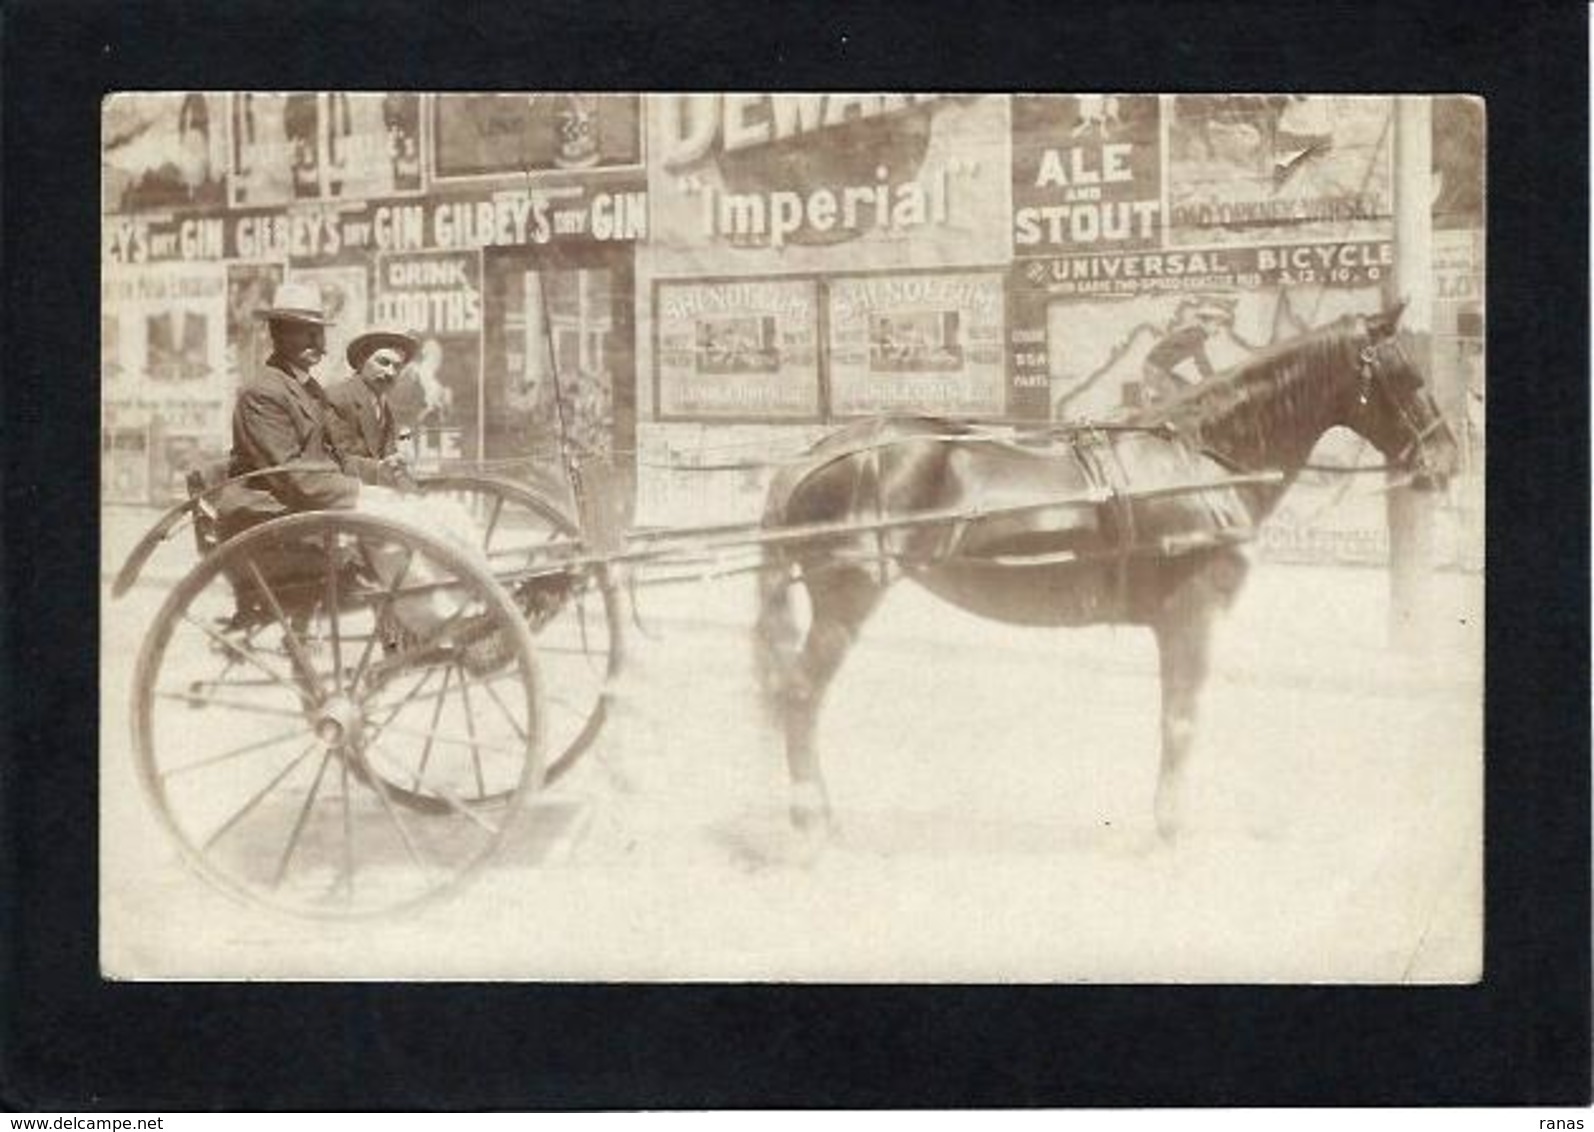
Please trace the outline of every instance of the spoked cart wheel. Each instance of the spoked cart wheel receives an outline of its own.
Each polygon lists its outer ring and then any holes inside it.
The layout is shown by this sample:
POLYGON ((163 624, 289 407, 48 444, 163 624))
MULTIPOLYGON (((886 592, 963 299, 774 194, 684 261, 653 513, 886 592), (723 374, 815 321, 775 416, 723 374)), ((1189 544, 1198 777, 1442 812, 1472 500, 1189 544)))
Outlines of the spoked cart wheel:
POLYGON ((379 914, 413 906, 457 888, 501 847, 521 798, 543 783, 540 686, 530 630, 520 610, 475 551, 408 524, 348 511, 290 515, 251 529, 212 551, 170 594, 144 644, 135 673, 134 742, 140 777, 161 819, 200 874, 232 894, 299 915, 333 918, 379 914))
POLYGON ((546 782, 557 782, 589 747, 604 724, 610 689, 623 661, 622 618, 618 590, 610 568, 603 564, 581 565, 513 580, 516 572, 534 571, 583 552, 578 526, 568 513, 528 486, 508 480, 463 474, 424 478, 417 485, 424 494, 452 499, 470 514, 494 573, 511 578, 504 584, 526 619, 535 642, 547 713, 542 734, 548 757, 546 782))

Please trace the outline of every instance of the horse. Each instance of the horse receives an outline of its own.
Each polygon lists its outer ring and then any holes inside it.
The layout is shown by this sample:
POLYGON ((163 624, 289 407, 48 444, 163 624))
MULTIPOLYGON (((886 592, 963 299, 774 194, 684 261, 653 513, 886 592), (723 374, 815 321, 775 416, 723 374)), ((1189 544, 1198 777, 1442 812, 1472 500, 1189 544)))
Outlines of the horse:
POLYGON ((792 823, 802 835, 829 830, 832 816, 815 740, 822 698, 888 586, 905 577, 966 611, 1009 623, 1068 627, 1111 623, 1150 628, 1159 650, 1161 755, 1154 800, 1155 829, 1172 842, 1183 820, 1181 801, 1216 617, 1235 600, 1249 568, 1245 546, 1295 480, 1322 434, 1341 425, 1361 435, 1417 487, 1439 488, 1457 467, 1457 444, 1397 328, 1403 306, 1369 316, 1351 315, 1265 349, 1203 383, 1113 421, 1051 426, 1038 445, 962 422, 925 416, 891 416, 858 421, 828 436, 773 476, 761 522, 767 539, 758 571, 755 651, 764 705, 785 739, 792 823), (809 625, 802 631, 791 598, 797 585, 808 593, 809 625))

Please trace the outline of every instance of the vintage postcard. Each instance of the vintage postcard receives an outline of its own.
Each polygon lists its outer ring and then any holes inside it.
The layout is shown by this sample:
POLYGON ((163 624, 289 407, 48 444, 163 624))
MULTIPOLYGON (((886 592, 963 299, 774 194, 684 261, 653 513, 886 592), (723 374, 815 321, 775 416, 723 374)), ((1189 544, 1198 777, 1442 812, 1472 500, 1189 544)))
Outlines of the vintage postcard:
POLYGON ((1334 94, 346 92, 113 93, 102 108, 100 958, 105 978, 915 983, 1467 984, 1483 976, 1485 104, 1475 97, 1334 94))

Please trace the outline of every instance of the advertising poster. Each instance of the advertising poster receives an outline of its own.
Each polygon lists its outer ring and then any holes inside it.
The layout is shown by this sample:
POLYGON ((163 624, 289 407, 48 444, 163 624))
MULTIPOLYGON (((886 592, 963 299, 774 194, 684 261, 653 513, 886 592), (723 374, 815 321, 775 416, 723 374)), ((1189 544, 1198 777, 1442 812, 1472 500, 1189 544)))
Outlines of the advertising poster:
POLYGON ((626 244, 646 238, 648 221, 647 193, 638 173, 607 177, 601 186, 578 183, 511 189, 452 193, 441 197, 383 197, 359 201, 302 201, 292 206, 237 209, 226 213, 120 214, 105 217, 101 241, 104 261, 117 264, 233 259, 248 260, 335 261, 373 253, 581 243, 626 244))
POLYGON ((1161 242, 1163 224, 1159 97, 1152 95, 1058 95, 1018 94, 1012 99, 1014 251, 1020 255, 1156 246, 1161 242))
POLYGON ((797 460, 835 427, 823 424, 730 424, 719 422, 649 422, 638 425, 637 450, 638 475, 637 522, 644 526, 691 527, 706 523, 756 522, 762 514, 772 480, 784 463, 797 460))
POLYGON ((1003 345, 1005 306, 1001 275, 964 273, 836 279, 828 285, 831 411, 840 416, 904 410, 964 416, 1001 415, 1006 409, 1006 369, 1003 345))
POLYGON ((434 181, 446 181, 482 177, 639 166, 642 159, 639 100, 637 95, 572 92, 520 94, 496 93, 440 93, 433 100, 435 151, 434 181))
MULTIPOLYGON (((1171 290, 1152 288, 1135 295, 1125 291, 1046 300, 1042 291, 1032 297, 1045 323, 1039 357, 1049 362, 1054 420, 1099 420, 1207 381, 1258 351, 1349 314, 1366 314, 1382 307, 1382 288, 1365 270, 1339 282, 1305 282, 1275 270, 1249 290, 1228 286, 1171 290)), ((1260 552, 1270 560, 1327 564, 1374 564, 1388 561, 1387 519, 1377 477, 1304 472, 1260 533, 1260 552)), ((1342 429, 1329 431, 1313 452, 1313 465, 1356 467, 1380 466, 1385 458, 1359 436, 1342 429)), ((1447 526, 1439 533, 1442 542, 1450 537, 1447 526)))
POLYGON ((239 206, 277 205, 294 201, 352 199, 419 191, 421 186, 420 95, 411 93, 250 93, 233 95, 232 205, 239 206))
POLYGON ((1072 256, 1016 264, 1012 340, 1021 343, 1025 370, 1043 362, 1049 377, 1053 416, 1059 419, 1098 417, 1212 376, 1258 349, 1349 313, 1365 313, 1380 309, 1382 282, 1394 268, 1393 246, 1388 241, 1072 256))
POLYGON ((104 218, 101 230, 102 259, 106 264, 127 265, 175 261, 194 262, 227 258, 229 249, 226 243, 229 219, 220 212, 201 213, 182 212, 175 214, 125 214, 109 215, 104 218))
POLYGON ((1169 226, 1173 245, 1247 243, 1294 239, 1366 238, 1388 235, 1392 212, 1392 151, 1394 104, 1388 97, 1289 95, 1177 95, 1170 100, 1169 149, 1169 226))
POLYGON ((140 427, 159 419, 167 432, 218 438, 225 437, 232 386, 226 371, 226 276, 221 264, 169 264, 106 270, 102 276, 102 322, 111 328, 102 343, 102 403, 105 428, 140 427))
POLYGON ((227 369, 234 383, 257 373, 270 355, 271 345, 266 323, 255 312, 268 308, 284 276, 284 266, 280 263, 258 264, 237 262, 226 266, 226 349, 227 369))
POLYGON ((477 251, 382 255, 378 258, 372 324, 406 330, 420 339, 418 354, 401 376, 390 398, 399 427, 413 429, 417 462, 423 469, 451 459, 474 459, 480 450, 479 421, 483 311, 481 256, 477 251))
POLYGON ((124 343, 122 304, 133 301, 136 294, 135 281, 142 269, 125 269, 107 265, 102 268, 100 283, 101 293, 100 340, 102 405, 126 397, 135 390, 141 376, 139 367, 134 364, 124 343))
POLYGON ((661 282, 656 286, 657 372, 657 404, 662 418, 752 417, 815 418, 819 412, 817 284, 810 280, 751 280, 735 282, 661 282))
MULTIPOLYGON (((150 456, 148 429, 141 427, 118 427, 106 422, 101 432, 101 489, 103 502, 144 503, 150 500, 150 456)), ((112 416, 108 407, 106 414, 107 422, 112 416)))
POLYGON ((1433 224, 1436 230, 1480 229, 1484 222, 1485 153, 1486 114, 1484 100, 1475 96, 1435 96, 1431 101, 1431 157, 1434 182, 1432 208, 1433 224))
POLYGON ((238 206, 283 204, 298 199, 310 199, 319 195, 319 96, 313 93, 290 94, 253 92, 233 95, 233 154, 231 174, 231 203, 238 206))
POLYGON ((121 361, 120 321, 114 314, 108 313, 102 308, 100 319, 100 357, 102 386, 119 380, 124 373, 121 361))
POLYGON ((1431 374, 1436 400, 1464 438, 1464 451, 1471 466, 1482 466, 1486 400, 1485 377, 1485 240, 1481 229, 1436 229, 1432 241, 1433 319, 1431 374))
MULTIPOLYGON (((1266 561, 1304 564, 1381 566, 1388 562, 1389 548, 1386 502, 1383 493, 1372 490, 1377 477, 1360 477, 1365 483, 1355 487, 1342 477, 1322 477, 1307 473, 1298 480, 1258 533, 1258 550, 1266 561)), ((1318 452, 1316 459, 1340 462, 1362 455, 1369 466, 1382 462, 1369 446, 1334 435, 1328 443, 1338 442, 1338 452, 1318 452)), ((1444 531, 1436 530, 1436 552, 1447 565, 1452 561, 1444 531)))
POLYGON ((831 94, 659 94, 650 96, 649 182, 653 243, 669 271, 706 275, 731 263, 754 271, 929 267, 952 262, 1002 261, 1010 255, 1011 202, 1008 100, 992 95, 855 95, 831 94))
POLYGON ((576 458, 615 456, 618 432, 630 427, 620 419, 619 386, 628 379, 634 365, 626 307, 632 302, 629 272, 604 263, 550 263, 533 253, 502 251, 487 256, 487 357, 484 388, 486 451, 488 459, 529 459, 559 469, 564 453, 576 458))
POLYGON ((347 343, 369 325, 369 282, 367 268, 362 265, 290 270, 289 276, 294 282, 311 283, 319 288, 322 299, 322 308, 333 323, 326 328, 326 356, 316 369, 315 377, 324 382, 338 381, 349 372, 345 351, 347 343))
POLYGON ((105 210, 125 212, 225 205, 228 140, 225 96, 198 92, 181 93, 121 93, 106 98, 102 118, 102 206, 105 210))
POLYGON ((1266 246, 1232 247, 1071 256, 1021 261, 1013 270, 1020 285, 1054 296, 1134 296, 1154 292, 1184 292, 1301 284, 1359 285, 1387 281, 1394 269, 1394 247, 1389 239, 1266 246))
POLYGON ((422 184, 420 96, 414 93, 343 93, 322 94, 322 131, 320 143, 321 195, 329 199, 359 199, 420 191, 422 184))
POLYGON ((363 213, 340 210, 341 243, 355 248, 373 246, 383 251, 438 250, 535 245, 573 242, 629 242, 645 237, 647 229, 647 198, 638 176, 622 175, 605 180, 602 186, 577 183, 452 194, 419 201, 376 202, 363 213))

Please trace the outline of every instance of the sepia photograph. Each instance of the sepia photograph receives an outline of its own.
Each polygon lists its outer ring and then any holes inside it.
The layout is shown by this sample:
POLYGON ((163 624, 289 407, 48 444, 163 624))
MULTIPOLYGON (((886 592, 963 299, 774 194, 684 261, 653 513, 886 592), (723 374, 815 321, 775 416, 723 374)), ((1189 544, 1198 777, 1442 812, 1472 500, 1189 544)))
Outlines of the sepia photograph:
POLYGON ((348 980, 642 983, 1475 986, 1484 976, 1487 103, 1475 94, 1066 92, 189 91, 111 92, 101 103, 98 961, 106 981, 348 980))

